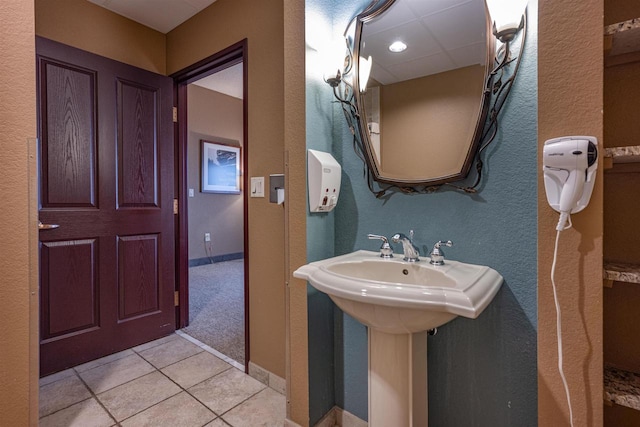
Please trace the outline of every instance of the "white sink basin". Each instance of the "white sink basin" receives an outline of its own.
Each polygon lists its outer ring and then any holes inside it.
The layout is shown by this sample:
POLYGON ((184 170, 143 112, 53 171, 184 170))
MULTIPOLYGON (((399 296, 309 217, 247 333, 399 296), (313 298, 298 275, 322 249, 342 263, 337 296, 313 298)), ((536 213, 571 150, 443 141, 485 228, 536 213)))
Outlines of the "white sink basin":
POLYGON ((388 333, 398 334, 420 332, 440 326, 459 315, 468 318, 475 318, 486 308, 498 291, 503 281, 502 276, 489 267, 448 260, 441 266, 432 266, 426 258, 416 263, 404 262, 399 255, 391 259, 381 259, 378 252, 360 251, 311 263, 296 270, 294 276, 308 281, 318 290, 327 294, 341 309, 369 327, 388 333))

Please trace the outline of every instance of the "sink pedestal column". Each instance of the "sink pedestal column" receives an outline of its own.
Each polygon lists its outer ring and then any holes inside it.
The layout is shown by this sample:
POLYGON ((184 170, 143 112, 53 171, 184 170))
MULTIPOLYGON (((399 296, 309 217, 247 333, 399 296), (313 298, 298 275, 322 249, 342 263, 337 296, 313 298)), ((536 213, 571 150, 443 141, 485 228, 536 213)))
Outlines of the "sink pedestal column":
POLYGON ((369 345, 368 351, 369 365, 369 408, 368 415, 370 427, 387 427, 392 426, 423 427, 428 425, 427 406, 427 331, 410 334, 390 334, 368 327, 369 345))

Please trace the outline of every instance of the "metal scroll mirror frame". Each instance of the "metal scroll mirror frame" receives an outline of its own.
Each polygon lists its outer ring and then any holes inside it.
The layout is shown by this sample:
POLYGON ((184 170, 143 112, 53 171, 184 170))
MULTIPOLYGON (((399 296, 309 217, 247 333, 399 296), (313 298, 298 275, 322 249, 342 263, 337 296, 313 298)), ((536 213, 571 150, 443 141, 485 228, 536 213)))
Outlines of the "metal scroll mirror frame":
POLYGON ((365 113, 364 92, 360 90, 360 63, 356 59, 360 57, 364 24, 380 17, 395 3, 402 0, 373 0, 366 9, 356 16, 348 26, 344 34, 347 49, 343 69, 338 73, 337 78, 326 80, 333 88, 335 96, 342 108, 346 120, 353 137, 354 150, 364 163, 364 175, 370 190, 378 199, 399 192, 407 194, 431 193, 444 189, 452 189, 470 194, 477 193, 481 186, 483 169, 483 151, 493 142, 499 127, 498 117, 507 99, 518 72, 526 37, 526 12, 522 18, 520 29, 513 39, 502 42, 496 41, 492 35, 489 15, 486 11, 487 56, 484 81, 484 88, 478 101, 481 105, 472 138, 462 169, 459 173, 425 179, 402 179, 385 177, 378 166, 365 113), (471 167, 475 162, 475 171, 471 173, 471 167))

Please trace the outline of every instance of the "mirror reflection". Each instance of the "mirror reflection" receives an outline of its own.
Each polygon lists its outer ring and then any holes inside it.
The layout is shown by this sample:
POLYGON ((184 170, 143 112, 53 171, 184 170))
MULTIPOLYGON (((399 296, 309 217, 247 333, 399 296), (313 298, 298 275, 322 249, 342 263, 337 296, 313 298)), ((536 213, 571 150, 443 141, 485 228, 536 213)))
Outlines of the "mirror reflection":
POLYGON ((484 91, 487 71, 494 54, 493 42, 484 0, 390 0, 370 14, 360 17, 356 31, 354 57, 359 58, 358 69, 371 65, 370 76, 366 82, 362 72, 354 90, 358 97, 363 140, 368 162, 376 180, 381 182, 435 185, 465 178, 474 157, 486 115, 487 96, 484 91))

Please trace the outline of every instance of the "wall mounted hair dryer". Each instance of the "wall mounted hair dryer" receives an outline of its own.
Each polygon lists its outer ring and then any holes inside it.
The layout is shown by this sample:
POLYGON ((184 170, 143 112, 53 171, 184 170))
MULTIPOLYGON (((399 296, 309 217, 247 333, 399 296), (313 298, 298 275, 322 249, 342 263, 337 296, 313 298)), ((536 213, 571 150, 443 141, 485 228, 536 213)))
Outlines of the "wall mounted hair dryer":
POLYGON ((560 218, 556 230, 560 231, 571 227, 570 214, 580 212, 588 205, 593 190, 597 166, 597 138, 589 136, 568 136, 547 140, 544 145, 543 154, 543 167, 545 188, 548 202, 552 208, 560 213, 560 218))

